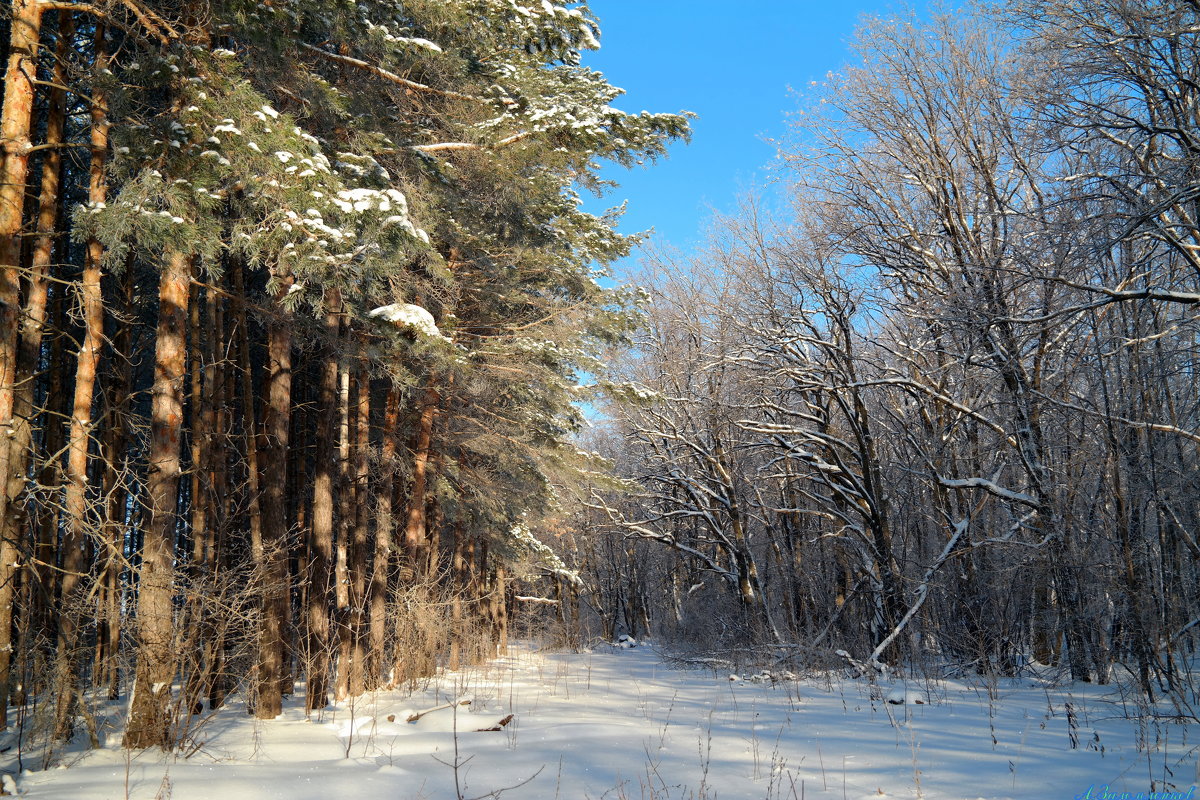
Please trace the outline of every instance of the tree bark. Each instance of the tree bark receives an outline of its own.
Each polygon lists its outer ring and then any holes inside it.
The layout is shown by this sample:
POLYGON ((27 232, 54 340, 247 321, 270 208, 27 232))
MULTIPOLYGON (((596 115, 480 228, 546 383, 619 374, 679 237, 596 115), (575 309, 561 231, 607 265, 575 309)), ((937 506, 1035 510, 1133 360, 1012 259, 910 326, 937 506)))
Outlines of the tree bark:
POLYGON ((492 605, 496 655, 507 655, 509 617, 508 610, 508 588, 507 573, 504 564, 500 562, 495 569, 495 583, 492 596, 492 605))
POLYGON ((282 301, 293 281, 288 275, 276 297, 276 316, 272 317, 268 327, 268 370, 266 380, 266 405, 264 409, 265 452, 269 468, 263 473, 262 532, 264 559, 264 589, 262 601, 263 625, 259 640, 256 718, 271 719, 282 713, 284 642, 284 631, 289 609, 287 554, 288 524, 286 507, 291 400, 291 332, 287 319, 283 317, 282 301))
MULTIPOLYGON (((106 469, 103 496, 108 502, 104 522, 104 538, 106 550, 98 579, 101 585, 99 606, 101 618, 98 627, 98 646, 102 646, 101 656, 98 660, 94 684, 106 686, 109 699, 117 699, 119 687, 119 658, 122 598, 121 573, 125 555, 125 533, 129 490, 128 467, 129 417, 132 386, 132 326, 121 326, 114 336, 111 381, 107 392, 109 405, 105 447, 106 469)), ((135 282, 133 264, 128 262, 122 277, 118 314, 129 315, 133 307, 135 282)))
POLYGON ((239 263, 234 270, 235 292, 239 299, 237 303, 237 323, 239 335, 238 350, 238 369, 241 381, 243 437, 247 464, 247 514, 252 556, 257 564, 264 564, 264 548, 261 513, 257 439, 257 413, 254 400, 255 396, 247 307, 248 303, 245 275, 247 269, 244 263, 239 263))
MULTIPOLYGON (((101 284, 102 245, 93 237, 88 242, 79 292, 84 332, 77 355, 75 383, 67 451, 66 489, 64 502, 65 526, 61 549, 62 572, 58 640, 56 649, 58 700, 56 711, 55 737, 64 740, 69 739, 72 732, 71 718, 76 697, 77 633, 83 611, 83 598, 77 595, 85 567, 84 550, 89 527, 87 498, 89 453, 92 439, 92 410, 95 386, 103 339, 103 302, 101 284)), ((89 174, 89 203, 94 206, 106 200, 107 190, 105 170, 109 127, 106 112, 106 98, 97 90, 93 90, 91 108, 91 154, 89 174)), ((107 63, 104 26, 97 23, 95 33, 95 70, 105 70, 107 63)))
POLYGON ((406 556, 414 575, 414 580, 419 580, 423 575, 429 559, 426 526, 426 511, 427 475, 430 458, 433 423, 440 398, 431 381, 424 394, 414 442, 413 455, 413 473, 407 508, 405 535, 406 556))
POLYGON ((175 654, 173 645, 174 541, 181 462, 180 453, 183 416, 183 384, 186 366, 186 338, 192 257, 178 252, 168 252, 160 282, 154 380, 151 413, 151 447, 147 485, 150 514, 142 545, 137 604, 138 645, 135 683, 124 745, 129 748, 165 747, 170 744, 168 707, 175 670, 175 654))
POLYGON ((461 521, 456 519, 452 529, 453 535, 451 618, 451 631, 449 665, 450 670, 459 670, 461 663, 461 654, 463 634, 463 596, 466 590, 465 557, 466 539, 461 521))
POLYGON ((335 574, 336 630, 338 638, 338 659, 336 678, 335 698, 340 701, 350 696, 350 681, 352 648, 351 607, 351 573, 352 526, 354 502, 351 461, 352 443, 350 390, 351 386, 351 372, 347 363, 341 363, 339 374, 338 412, 339 416, 338 451, 338 510, 335 540, 336 552, 335 574))
MULTIPOLYGON (((17 360, 20 301, 21 233, 23 225, 28 168, 37 53, 39 43, 42 8, 38 0, 13 0, 11 5, 10 34, 3 103, 0 113, 0 145, 3 149, 3 162, 0 166, 0 486, 6 489, 12 476, 10 461, 10 435, 13 431, 14 394, 18 379, 17 360)), ((12 613, 17 567, 20 558, 18 544, 11 534, 0 539, 0 730, 8 728, 7 714, 12 656, 12 613)), ((0 519, 7 517, 7 490, 0 493, 0 519)))
POLYGON ((38 369, 47 311, 51 267, 62 199, 60 190, 62 167, 62 143, 64 138, 66 94, 62 87, 67 81, 66 67, 69 39, 74 33, 70 12, 61 12, 52 77, 55 86, 49 92, 45 140, 48 148, 43 159, 36 228, 25 295, 24 313, 20 324, 16 374, 31 377, 15 386, 9 478, 5 501, 7 512, 1 519, 0 540, 16 539, 25 521, 24 507, 18 502, 25 487, 33 430, 35 375, 38 369))
POLYGON ((330 575, 333 559, 334 515, 338 418, 339 398, 339 364, 338 353, 341 313, 340 293, 333 289, 327 301, 329 310, 325 317, 325 334, 327 338, 320 371, 319 403, 316 430, 316 447, 311 526, 309 533, 309 584, 307 591, 308 634, 306 712, 322 709, 328 704, 330 653, 330 575))
POLYGON ((353 537, 350 552, 351 605, 350 618, 352 645, 349 691, 351 696, 361 695, 366 690, 366 644, 364 627, 366 608, 366 560, 369 535, 370 493, 368 462, 370 411, 370 375, 364 360, 356 373, 357 396, 354 447, 354 503, 355 513, 353 537))
POLYGON ((396 457, 396 439, 399 416, 399 391, 393 387, 388 391, 384 412, 382 439, 382 478, 379 482, 379 488, 374 555, 369 592, 369 688, 377 688, 385 683, 387 612, 388 587, 392 556, 393 501, 395 481, 392 474, 396 457))

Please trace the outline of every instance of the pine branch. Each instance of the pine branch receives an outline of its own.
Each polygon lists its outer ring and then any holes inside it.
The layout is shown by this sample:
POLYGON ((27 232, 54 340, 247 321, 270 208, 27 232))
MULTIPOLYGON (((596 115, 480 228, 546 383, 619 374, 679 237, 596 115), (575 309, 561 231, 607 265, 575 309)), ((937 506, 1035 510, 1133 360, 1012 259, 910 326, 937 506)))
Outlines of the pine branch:
POLYGON ((530 137, 534 134, 529 131, 524 131, 506 137, 491 145, 487 145, 465 142, 448 142, 413 146, 409 149, 423 152, 453 151, 464 150, 498 149, 509 146, 530 137))
POLYGON ((456 99, 485 102, 483 98, 451 91, 438 89, 430 86, 406 79, 394 73, 363 60, 330 52, 306 43, 300 43, 300 47, 333 62, 356 67, 376 76, 394 83, 412 91, 429 94, 433 94, 456 99))

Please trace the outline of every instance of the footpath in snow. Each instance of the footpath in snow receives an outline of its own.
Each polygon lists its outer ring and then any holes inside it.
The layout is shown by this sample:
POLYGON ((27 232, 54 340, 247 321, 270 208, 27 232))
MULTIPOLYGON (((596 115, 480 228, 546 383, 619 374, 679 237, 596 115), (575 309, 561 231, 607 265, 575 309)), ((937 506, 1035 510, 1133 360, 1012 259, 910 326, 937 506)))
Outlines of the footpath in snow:
POLYGON ((1200 781, 1200 730, 1177 723, 1128 720, 1120 696, 1110 687, 1057 687, 1026 678, 988 687, 977 679, 876 687, 834 675, 795 681, 672 668, 646 646, 575 654, 514 650, 509 656, 467 671, 443 674, 416 693, 382 692, 338 705, 306 720, 302 698, 291 698, 277 721, 256 722, 235 702, 205 722, 196 735, 202 745, 188 758, 122 751, 118 730, 107 731, 102 749, 65 755, 60 766, 33 772, 40 753, 26 751, 16 787, 22 797, 80 800, 145 799, 198 800, 388 800, 501 797, 513 800, 780 799, 835 798, 846 800, 887 797, 1052 799, 1137 797, 1165 776, 1181 799, 1200 781), (417 712, 448 704, 409 723, 417 712))

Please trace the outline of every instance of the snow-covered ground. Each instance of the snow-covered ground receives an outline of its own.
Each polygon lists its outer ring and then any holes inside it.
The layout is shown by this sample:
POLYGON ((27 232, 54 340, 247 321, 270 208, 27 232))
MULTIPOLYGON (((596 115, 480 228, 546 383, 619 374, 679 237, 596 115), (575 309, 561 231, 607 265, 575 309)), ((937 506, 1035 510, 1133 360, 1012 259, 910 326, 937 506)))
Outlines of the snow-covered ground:
MULTIPOLYGON (((872 686, 834 674, 795 681, 673 668, 647 646, 626 649, 605 647, 584 654, 540 653, 525 648, 479 668, 442 675, 416 694, 383 692, 339 705, 310 720, 304 717, 302 697, 290 700, 281 719, 256 723, 235 703, 205 722, 196 735, 203 745, 188 758, 121 751, 117 731, 107 732, 102 749, 68 755, 60 767, 18 774, 18 790, 23 797, 87 800, 118 798, 172 798, 176 800, 404 800, 504 796, 514 800, 772 798, 1060 798, 1128 792, 1130 800, 1165 776, 1183 798, 1200 779, 1200 730, 1179 724, 1131 721, 1113 688, 1053 685, 1029 678, 988 687, 974 679, 872 686), (472 704, 434 710, 413 723, 405 721, 415 712, 469 697, 472 704), (514 719, 496 731, 479 731, 496 726, 511 713, 514 719)), ((25 766, 37 765, 37 752, 26 752, 25 766)))

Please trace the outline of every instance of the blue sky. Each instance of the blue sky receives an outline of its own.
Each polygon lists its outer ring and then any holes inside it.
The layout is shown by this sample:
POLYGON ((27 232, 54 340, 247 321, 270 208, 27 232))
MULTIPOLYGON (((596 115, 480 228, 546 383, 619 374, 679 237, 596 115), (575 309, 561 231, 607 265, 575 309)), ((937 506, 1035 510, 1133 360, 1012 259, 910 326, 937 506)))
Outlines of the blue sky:
POLYGON ((584 54, 584 64, 604 73, 610 82, 628 92, 613 105, 628 111, 675 112, 685 110, 697 113, 692 144, 674 146, 669 158, 643 169, 609 168, 604 174, 622 185, 601 201, 588 203, 589 210, 598 211, 627 199, 630 205, 620 229, 626 233, 652 228, 673 245, 687 250, 701 239, 712 208, 729 210, 741 192, 768 183, 776 148, 765 139, 782 136, 786 130, 785 115, 799 104, 789 87, 801 90, 849 60, 847 45, 862 14, 887 15, 904 7, 881 0, 749 0, 734 2, 711 0, 593 0, 588 4, 602 25, 601 50, 584 54))

